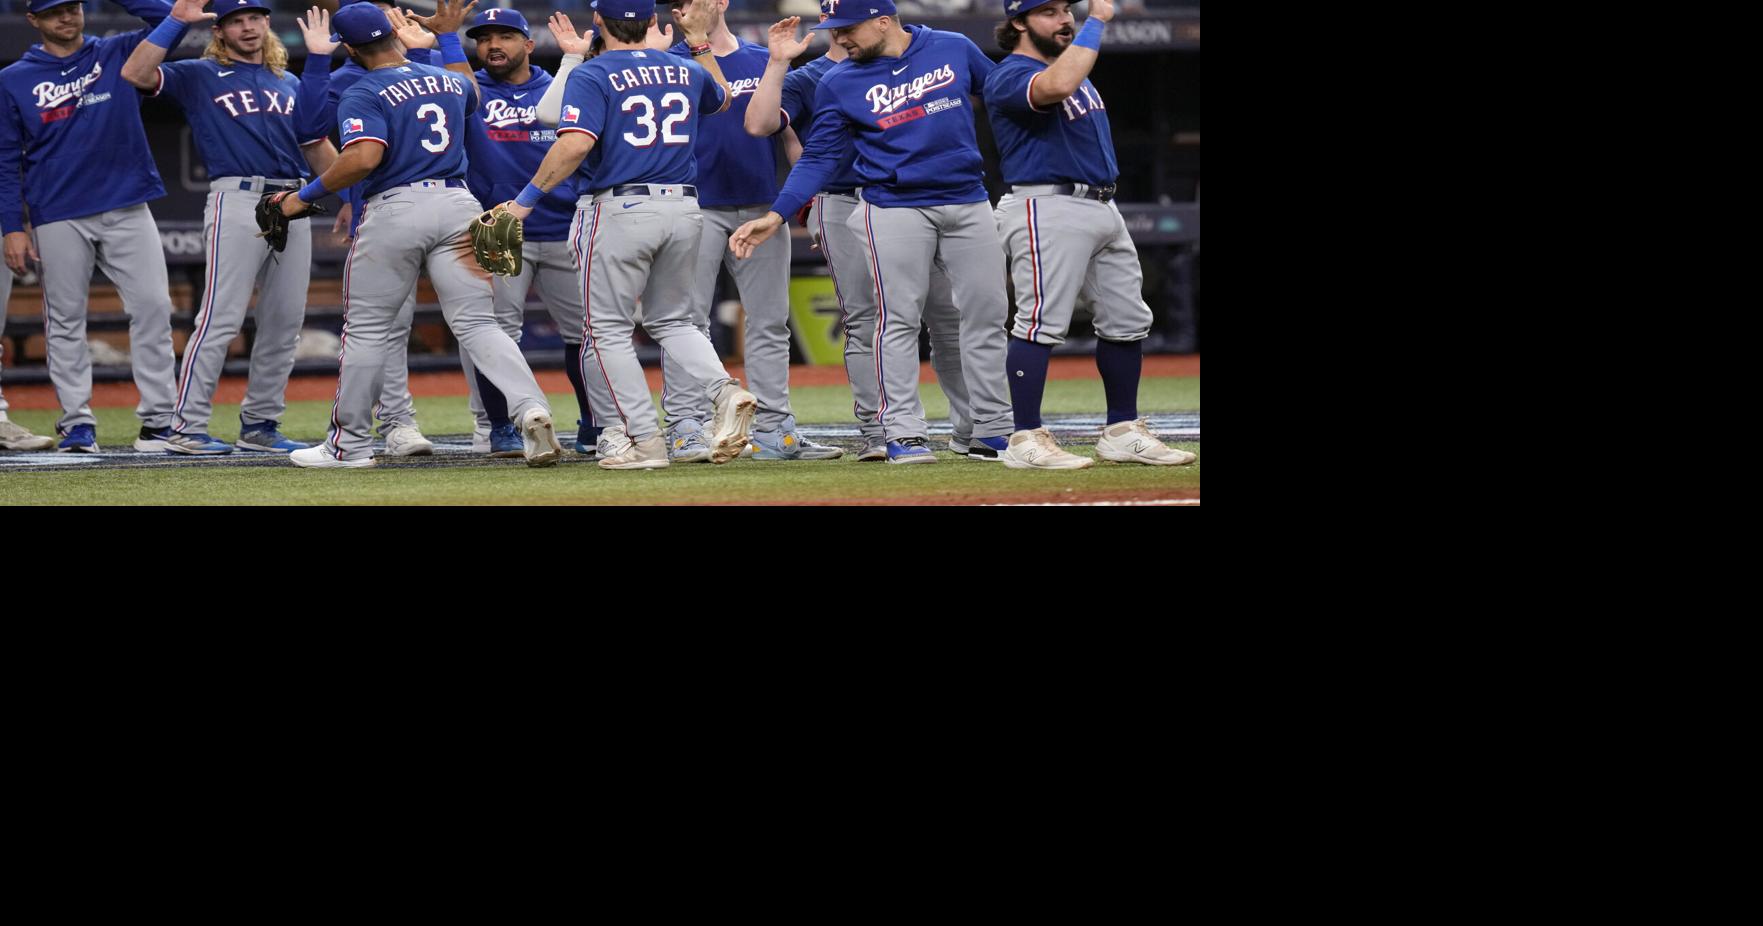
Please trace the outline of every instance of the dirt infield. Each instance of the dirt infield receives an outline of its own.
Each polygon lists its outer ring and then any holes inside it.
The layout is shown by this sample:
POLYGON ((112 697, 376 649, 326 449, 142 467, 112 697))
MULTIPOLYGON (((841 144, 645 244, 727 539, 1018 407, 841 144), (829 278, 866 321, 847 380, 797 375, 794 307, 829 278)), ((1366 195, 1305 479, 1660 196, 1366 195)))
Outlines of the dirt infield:
MULTIPOLYGON (((419 397, 466 395, 464 377, 457 371, 414 374, 409 378, 412 395, 419 397)), ((1200 376, 1200 355, 1146 355, 1143 361, 1144 376, 1200 376)), ((14 409, 53 410, 59 407, 52 386, 45 384, 6 386, 6 397, 14 409)), ((301 376, 290 381, 286 397, 288 401, 329 400, 335 396, 336 376, 301 376)), ((129 382, 96 383, 91 404, 95 407, 133 407, 139 399, 135 385, 129 382)), ((842 367, 796 365, 791 367, 790 382, 796 386, 844 385, 846 373, 842 367)), ((1079 356, 1053 357, 1048 379, 1091 379, 1097 376, 1094 358, 1079 356)), ((239 403, 244 399, 246 382, 243 377, 224 377, 214 399, 216 403, 239 403)), ((566 393, 573 391, 565 373, 560 370, 538 371, 538 382, 547 392, 566 393)), ((645 368, 651 390, 661 389, 661 371, 657 368, 645 368)), ((921 365, 920 382, 937 381, 929 363, 921 365)), ((730 374, 745 381, 744 368, 732 365, 730 374)))

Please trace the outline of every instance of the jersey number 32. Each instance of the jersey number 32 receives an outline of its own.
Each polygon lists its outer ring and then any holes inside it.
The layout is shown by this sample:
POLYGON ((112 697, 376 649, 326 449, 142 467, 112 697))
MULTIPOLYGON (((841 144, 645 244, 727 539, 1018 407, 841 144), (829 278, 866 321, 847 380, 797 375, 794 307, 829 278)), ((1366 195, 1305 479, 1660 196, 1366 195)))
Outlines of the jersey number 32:
POLYGON ((658 128, 655 118, 657 106, 646 96, 630 96, 625 98, 619 107, 622 112, 629 113, 640 109, 641 113, 636 116, 636 125, 644 130, 642 134, 631 132, 623 133, 622 138, 633 147, 645 148, 655 144, 658 133, 665 145, 689 144, 691 140, 689 136, 676 133, 674 128, 690 116, 690 102, 683 93, 670 92, 660 98, 660 108, 666 113, 658 128))

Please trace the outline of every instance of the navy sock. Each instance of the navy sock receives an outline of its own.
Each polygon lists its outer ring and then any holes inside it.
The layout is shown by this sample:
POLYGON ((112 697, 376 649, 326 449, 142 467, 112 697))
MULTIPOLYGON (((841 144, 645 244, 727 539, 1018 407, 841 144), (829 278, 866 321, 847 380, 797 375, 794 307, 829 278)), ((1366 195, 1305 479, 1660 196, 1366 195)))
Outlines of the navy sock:
POLYGON ((1107 406, 1107 425, 1134 420, 1139 417, 1136 400, 1141 376, 1142 360, 1142 341, 1111 341, 1098 338, 1095 356, 1097 367, 1103 382, 1107 406))
POLYGON ((1012 337, 1007 347, 1007 372, 1014 415, 1014 422, 1016 430, 1031 430, 1041 427, 1040 411, 1052 346, 1029 342, 1012 337))
POLYGON ((505 397, 482 373, 474 370, 482 403, 492 428, 509 423, 509 414, 505 397))
POLYGON ((580 426, 578 430, 578 441, 587 444, 593 444, 597 442, 602 429, 595 424, 590 402, 587 396, 582 370, 582 359, 583 343, 566 343, 566 373, 573 387, 580 411, 580 426))

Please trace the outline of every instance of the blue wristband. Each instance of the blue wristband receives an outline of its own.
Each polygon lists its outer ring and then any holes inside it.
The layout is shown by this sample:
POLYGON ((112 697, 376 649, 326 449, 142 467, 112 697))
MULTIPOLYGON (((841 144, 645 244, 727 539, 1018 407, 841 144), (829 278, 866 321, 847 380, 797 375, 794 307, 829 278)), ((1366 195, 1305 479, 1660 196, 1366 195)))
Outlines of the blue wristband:
POLYGON ((147 36, 146 41, 169 51, 178 46, 190 26, 167 15, 147 36))
POLYGON ((527 208, 535 208, 546 195, 544 190, 529 182, 525 189, 514 199, 517 204, 527 208))
POLYGON ((330 193, 323 185, 321 177, 315 177, 310 183, 298 191, 297 196, 302 202, 309 204, 330 193))
POLYGON ((1084 47, 1098 52, 1105 25, 1101 20, 1092 17, 1086 20, 1085 24, 1073 40, 1071 45, 1084 47))
POLYGON ((468 59, 463 50, 461 42, 457 34, 449 33, 438 36, 438 46, 444 64, 453 64, 466 63, 468 59))

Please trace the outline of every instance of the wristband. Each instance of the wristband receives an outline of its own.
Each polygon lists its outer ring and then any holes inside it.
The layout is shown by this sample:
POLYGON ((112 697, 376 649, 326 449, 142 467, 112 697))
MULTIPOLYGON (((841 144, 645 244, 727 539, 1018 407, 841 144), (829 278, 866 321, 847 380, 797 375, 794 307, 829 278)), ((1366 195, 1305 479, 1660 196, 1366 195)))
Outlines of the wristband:
POLYGON ((315 177, 312 181, 297 192, 296 196, 301 202, 309 204, 321 198, 330 192, 323 185, 321 177, 315 177))
POLYGON ((179 44, 189 28, 189 24, 179 21, 167 15, 147 36, 146 41, 169 51, 179 44))
POLYGON ((1092 17, 1087 19, 1084 25, 1072 42, 1072 46, 1079 46, 1098 51, 1104 29, 1104 23, 1100 20, 1092 17))
POLYGON ((712 46, 708 41, 703 44, 694 46, 688 46, 692 56, 697 57, 710 51, 712 46))
POLYGON ((463 50, 460 39, 456 33, 448 33, 438 37, 438 47, 444 64, 453 64, 466 63, 468 59, 463 50))
POLYGON ((515 202, 520 206, 531 209, 536 207, 546 194, 544 190, 529 182, 523 191, 516 197, 515 202))

